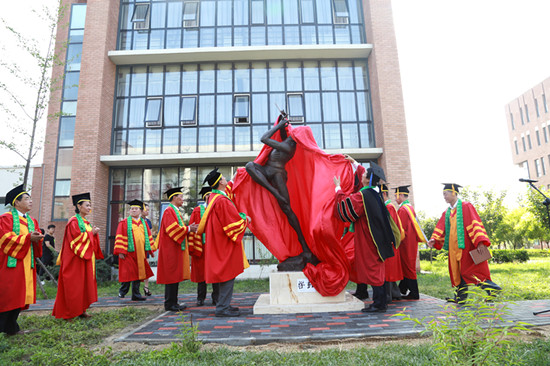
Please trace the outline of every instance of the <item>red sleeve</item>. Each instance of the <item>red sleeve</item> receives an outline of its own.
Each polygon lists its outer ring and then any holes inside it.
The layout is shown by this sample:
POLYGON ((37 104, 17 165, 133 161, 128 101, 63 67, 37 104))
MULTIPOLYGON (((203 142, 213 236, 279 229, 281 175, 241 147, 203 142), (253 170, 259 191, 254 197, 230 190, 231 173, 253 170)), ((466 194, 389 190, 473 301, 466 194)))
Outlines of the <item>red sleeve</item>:
POLYGON ((363 204, 362 194, 359 192, 346 196, 342 190, 337 190, 336 195, 335 202, 337 215, 340 220, 344 222, 354 222, 360 217, 365 215, 363 204))
POLYGON ((0 248, 5 254, 10 256, 19 260, 24 258, 31 246, 30 233, 23 235, 16 235, 13 231, 13 221, 11 213, 6 213, 0 216, 0 248))
POLYGON ((90 260, 92 257, 92 253, 96 251, 96 241, 93 235, 89 231, 81 232, 80 230, 77 219, 74 217, 70 219, 66 229, 69 233, 70 242, 69 243, 69 248, 73 251, 75 255, 85 260, 90 260))
POLYGON ((464 225, 465 230, 470 239, 475 247, 482 243, 487 246, 490 246, 490 241, 483 224, 474 206, 468 202, 463 202, 462 206, 464 225))
POLYGON ((359 191, 363 186, 362 181, 362 177, 366 170, 362 165, 358 165, 356 170, 354 174, 354 184, 353 191, 354 193, 359 192, 359 191))
MULTIPOLYGON (((33 249, 35 258, 39 258, 42 257, 43 251, 43 247, 42 242, 43 244, 43 239, 33 245, 33 249)), ((39 228, 39 224, 37 220, 33 218, 32 218, 34 225, 35 228, 39 228)))
POLYGON ((443 213, 438 222, 431 237, 431 239, 435 239, 435 243, 434 247, 439 250, 443 247, 445 239, 445 218, 446 212, 443 212, 443 213))
POLYGON ((242 239, 246 230, 247 225, 247 221, 241 218, 234 204, 228 199, 224 197, 220 197, 213 203, 218 206, 215 211, 218 217, 218 219, 223 229, 224 234, 233 242, 240 242, 242 239))
POLYGON ((165 233, 173 240, 178 243, 182 243, 187 237, 188 229, 182 219, 182 226, 180 226, 176 215, 178 214, 170 207, 165 210, 164 215, 168 215, 168 221, 165 227, 165 233))
POLYGON ((123 219, 125 220, 120 221, 118 225, 115 239, 115 243, 113 253, 115 255, 124 254, 128 254, 128 247, 127 224, 127 219, 123 219))
MULTIPOLYGON (((195 257, 200 257, 203 252, 202 240, 202 236, 194 232, 189 232, 188 237, 187 235, 189 247, 189 254, 195 257)), ((200 220, 200 205, 194 208, 189 220, 189 224, 199 224, 200 220)))

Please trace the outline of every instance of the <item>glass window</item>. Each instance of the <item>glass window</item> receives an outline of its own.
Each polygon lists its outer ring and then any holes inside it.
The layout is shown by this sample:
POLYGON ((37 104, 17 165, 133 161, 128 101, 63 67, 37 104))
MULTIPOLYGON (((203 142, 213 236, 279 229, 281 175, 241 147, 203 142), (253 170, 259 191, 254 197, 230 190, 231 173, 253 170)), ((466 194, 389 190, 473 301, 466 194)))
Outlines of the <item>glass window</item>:
POLYGON ((145 122, 148 127, 160 127, 162 124, 162 120, 161 116, 162 112, 162 98, 155 98, 153 99, 147 99, 146 104, 145 122))
POLYGON ((72 205, 72 201, 71 197, 55 197, 53 207, 53 220, 66 220, 74 215, 74 206, 72 205))
POLYGON ((322 124, 309 124, 310 129, 311 127, 312 133, 317 144, 321 149, 324 149, 323 127, 322 124))
POLYGON ((248 126, 236 126, 235 129, 235 151, 250 151, 250 127, 248 126))
POLYGON ((267 24, 282 24, 282 15, 281 0, 266 0, 266 8, 268 9, 267 14, 267 24))
POLYGON ((146 98, 130 98, 129 121, 129 127, 143 127, 143 123, 145 116, 145 104, 146 98))
POLYGON ((162 130, 158 129, 148 129, 146 132, 145 149, 145 153, 148 154, 160 154, 161 150, 161 134, 162 130))
POLYGON ((77 107, 77 102, 75 101, 73 102, 63 102, 62 105, 62 115, 67 116, 72 116, 76 115, 77 107))
POLYGON ((69 72, 65 74, 64 80, 64 84, 63 99, 66 100, 77 100, 78 90, 79 78, 80 72, 69 72))
POLYGON ((111 199, 114 201, 124 201, 125 181, 125 173, 124 169, 113 169, 112 173, 111 193, 111 199))
POLYGON ((347 7, 346 0, 333 0, 334 4, 334 24, 348 24, 349 22, 349 13, 347 7))
POLYGON ((308 123, 315 122, 322 122, 321 112, 320 93, 305 93, 305 100, 306 120, 308 123))
POLYGON ((360 1, 362 0, 348 0, 349 10, 350 22, 353 23, 360 23, 362 18, 361 13, 361 8, 360 1))
POLYGON ((259 150, 263 147, 263 143, 261 142, 261 138, 265 132, 266 132, 270 129, 267 125, 263 125, 261 126, 253 126, 252 132, 253 134, 252 139, 253 147, 252 145, 253 150, 259 150))
POLYGON ((265 20, 264 19, 264 0, 251 0, 251 18, 252 24, 264 24, 265 20))
POLYGON ((197 150, 197 128, 184 128, 186 129, 181 129, 181 152, 196 152, 197 150))
POLYGON ((179 129, 175 129, 171 128, 172 129, 164 129, 163 134, 163 148, 162 152, 165 153, 178 153, 179 151, 179 129))
POLYGON ((300 30, 298 26, 285 26, 284 29, 284 44, 289 45, 296 45, 300 44, 300 30))
POLYGON ((541 157, 540 160, 541 161, 542 173, 544 175, 546 175, 546 167, 544 161, 544 157, 541 157))
POLYGON ((200 66, 201 70, 200 71, 200 93, 214 93, 214 89, 215 83, 214 84, 215 76, 214 64, 204 64, 200 66))
POLYGON ((233 151, 233 127, 218 127, 217 131, 216 146, 216 151, 233 151))
POLYGON ((165 90, 165 94, 179 94, 180 92, 181 77, 180 66, 178 65, 171 65, 166 67, 165 80, 166 78, 165 90))
POLYGON ((251 106, 252 112, 252 123, 258 124, 261 123, 268 123, 268 107, 267 94, 252 94, 252 102, 251 106))
POLYGON ((545 93, 544 92, 542 95, 543 104, 545 113, 548 113, 548 109, 546 97, 545 93))
POLYGON ((196 116, 196 112, 197 100, 196 95, 192 97, 182 97, 182 103, 180 120, 182 126, 187 125, 196 125, 197 121, 196 116))
POLYGON ((199 33, 198 29, 184 29, 183 32, 183 47, 186 48, 194 48, 198 47, 199 41, 199 33))
POLYGON ((81 64, 82 44, 78 43, 80 44, 69 44, 67 48, 66 70, 69 71, 76 71, 80 70, 81 66, 81 64))
POLYGON ((166 35, 166 48, 168 49, 177 48, 181 48, 181 30, 177 29, 175 30, 167 30, 166 35))
POLYGON ((338 102, 337 93, 331 92, 322 94, 322 98, 323 118, 325 122, 335 122, 340 120, 337 106, 338 106, 338 102))
POLYGON ((319 70, 317 62, 307 61, 304 64, 304 90, 320 90, 319 83, 319 70))
POLYGON ((152 200, 156 200, 160 199, 160 167, 155 169, 144 169, 143 174, 143 200, 145 201, 152 200))
POLYGON ((287 110, 286 101, 286 97, 285 93, 270 93, 269 96, 270 100, 269 104, 270 110, 270 121, 275 122, 280 113, 280 110, 287 110))
POLYGON ((363 43, 363 34, 362 30, 360 26, 352 25, 350 29, 351 31, 351 43, 354 44, 359 44, 363 43))
POLYGON ((286 85, 287 83, 286 91, 299 91, 303 90, 302 85, 302 71, 300 62, 287 62, 286 66, 286 85))
POLYGON ((302 26, 301 29, 302 44, 317 44, 317 36, 316 27, 314 26, 302 26))
POLYGON ((199 2, 195 1, 185 1, 183 8, 183 27, 199 27, 198 19, 199 21, 199 2))
POLYGON ((252 88, 253 91, 267 91, 267 73, 266 64, 262 62, 253 62, 252 65, 252 81, 253 79, 252 88))
POLYGON ((333 61, 322 61, 320 71, 321 72, 322 90, 336 90, 337 86, 336 79, 336 70, 333 61))
POLYGON ((355 97, 355 93, 351 92, 341 92, 339 96, 340 96, 340 101, 341 121, 357 121, 355 97))
POLYGON ((291 122, 304 122, 304 114, 303 95, 300 93, 289 93, 287 96, 287 102, 289 118, 291 122))
POLYGON ((167 5, 168 5, 167 18, 167 27, 170 28, 180 28, 182 25, 183 8, 183 4, 180 2, 168 2, 167 5))
POLYGON ((163 85, 164 71, 163 66, 149 66, 148 81, 148 96, 157 95, 163 95, 163 85))
POLYGON ((80 29, 84 28, 85 24, 86 11, 87 7, 86 4, 73 4, 71 11, 70 29, 80 29))
POLYGON ((248 63, 239 63, 235 65, 234 82, 234 92, 239 93, 246 93, 250 91, 250 71, 248 63))
POLYGON ((180 187, 179 173, 178 168, 161 168, 161 190, 163 197, 167 199, 164 194, 165 191, 171 188, 180 187))
POLYGON ((368 94, 363 92, 357 92, 357 102, 358 120, 361 121, 372 121, 371 114, 370 103, 368 94))
POLYGON ((356 124, 341 124, 342 130, 343 149, 350 148, 359 148, 359 138, 358 129, 356 124))
POLYGON ((330 149, 337 149, 341 148, 341 141, 340 124, 325 124, 324 126, 325 148, 330 149))
POLYGON ((251 36, 250 45, 253 46, 266 45, 266 28, 263 26, 255 26, 251 27, 251 36))
POLYGON ((199 129, 198 151, 201 152, 213 152, 214 150, 214 128, 212 127, 203 127, 199 129))
POLYGON ((142 96, 146 94, 146 81, 147 71, 146 67, 134 67, 132 71, 132 75, 131 96, 142 96))
POLYGON ((285 24, 298 24, 299 22, 298 11, 298 0, 283 0, 284 18, 283 16, 285 24))
POLYGON ((354 66, 355 76, 355 81, 357 90, 366 90, 367 88, 367 71, 366 64, 361 62, 355 62, 355 68, 354 66))
POLYGON ((334 44, 333 33, 333 27, 331 26, 319 26, 318 29, 319 40, 318 43, 321 44, 334 44))
POLYGON ((216 95, 216 116, 217 116, 216 120, 218 125, 223 124, 227 125, 233 123, 232 115, 232 104, 233 94, 227 94, 223 95, 216 95))
POLYGON ((57 162, 56 179, 71 179, 72 163, 73 148, 59 148, 58 151, 57 162))
POLYGON ((366 148, 371 148, 375 147, 374 134, 372 126, 372 123, 362 123, 359 125, 360 129, 361 147, 366 148))
POLYGON ((150 32, 149 49, 165 49, 164 45, 165 35, 164 37, 165 31, 163 30, 154 30, 150 32))
POLYGON ((63 117, 60 119, 59 138, 59 147, 72 147, 74 143, 74 135, 75 121, 75 117, 63 117))
POLYGON ((126 140, 125 136, 127 135, 127 130, 123 131, 117 131, 115 132, 114 141, 114 154, 117 155, 126 154, 126 140))
POLYGON ((218 27, 217 29, 216 46, 219 47, 228 47, 232 46, 233 35, 232 34, 232 28, 230 27, 218 27))
POLYGON ((216 71, 217 75, 217 93, 231 93, 233 90, 233 83, 232 85, 233 76, 232 65, 227 63, 218 64, 218 70, 216 71))
POLYGON ((151 14, 150 23, 151 28, 165 28, 166 8, 166 3, 153 3, 151 6, 151 14))
POLYGON ((131 19, 133 15, 133 5, 131 5, 125 4, 121 6, 120 11, 120 29, 124 30, 125 29, 132 29, 133 27, 133 23, 131 19))
POLYGON ((303 24, 308 23, 314 23, 314 11, 313 0, 300 0, 300 5, 301 21, 303 24))
POLYGON ((132 45, 131 40, 132 32, 124 31, 120 31, 118 47, 118 49, 123 50, 132 49, 132 45))
POLYGON ((335 44, 350 44, 350 27, 346 25, 347 26, 340 25, 340 26, 334 28, 335 38, 335 44))
POLYGON ((248 46, 249 44, 249 29, 246 27, 237 27, 233 29, 234 33, 233 39, 234 45, 235 46, 248 46))
POLYGON ((144 132, 144 131, 140 129, 138 130, 130 130, 128 131, 127 154, 143 154, 144 132))
POLYGON ((199 108, 198 123, 201 125, 207 125, 214 124, 214 113, 215 109, 214 96, 210 95, 205 96, 199 96, 199 108))
POLYGON ((132 22, 142 22, 146 21, 149 10, 149 4, 135 4, 134 9, 132 17, 132 22))
POLYGON ((214 15, 216 10, 215 8, 216 4, 215 1, 209 1, 203 0, 201 1, 200 2, 200 26, 202 27, 215 26, 215 22, 216 18, 214 15))
POLYGON ((317 23, 320 24, 328 24, 332 23, 332 11, 331 0, 316 0, 317 12, 317 23))
POLYGON ((200 47, 214 47, 215 45, 215 28, 201 28, 200 33, 200 47))
POLYGON ((285 78, 284 75, 283 62, 269 62, 269 83, 270 91, 284 91, 284 82, 285 78))
POLYGON ((267 27, 268 35, 267 40, 268 40, 267 44, 270 45, 281 45, 283 44, 283 40, 282 27, 280 26, 269 26, 267 27))
POLYGON ((249 23, 248 18, 249 18, 248 14, 249 10, 248 4, 248 0, 234 0, 233 3, 233 11, 234 25, 246 25, 249 23))
POLYGON ((218 26, 223 26, 232 25, 232 1, 230 0, 218 0, 217 23, 218 26))
POLYGON ((137 50, 142 50, 147 49, 148 45, 148 37, 149 33, 147 32, 133 32, 133 42, 132 49, 137 50))
POLYGON ((197 90, 198 74, 197 70, 198 66, 196 65, 183 65, 182 80, 182 94, 197 94, 197 90))
POLYGON ((542 131, 543 129, 544 142, 547 143, 548 143, 548 135, 546 126, 543 126, 542 131))
POLYGON ((249 95, 235 95, 234 102, 234 123, 250 123, 249 114, 250 114, 249 95))
POLYGON ((118 83, 117 88, 117 96, 128 96, 129 94, 130 80, 130 68, 124 67, 118 68, 117 83, 118 83))

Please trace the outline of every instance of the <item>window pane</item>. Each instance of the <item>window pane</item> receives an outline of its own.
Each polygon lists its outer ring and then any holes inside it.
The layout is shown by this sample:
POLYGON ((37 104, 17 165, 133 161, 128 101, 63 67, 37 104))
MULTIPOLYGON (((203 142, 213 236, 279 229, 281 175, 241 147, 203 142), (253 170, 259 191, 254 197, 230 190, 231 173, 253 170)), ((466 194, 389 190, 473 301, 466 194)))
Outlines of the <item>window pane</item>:
POLYGON ((244 63, 242 64, 235 64, 234 87, 234 91, 237 93, 250 92, 250 72, 248 63, 244 63))
POLYGON ((204 64, 199 67, 201 67, 200 74, 200 93, 213 93, 215 84, 214 79, 215 74, 214 65, 210 64, 204 64))
POLYGON ((314 21, 314 13, 313 0, 300 0, 301 12, 301 19, 302 23, 313 23, 314 21))
POLYGON ((210 96, 199 96, 199 113, 198 124, 203 125, 214 124, 214 110, 215 112, 214 96, 208 95, 210 96))
POLYGON ((323 133, 323 129, 321 124, 310 124, 312 125, 308 125, 311 129, 316 142, 318 146, 322 149, 324 149, 323 133))
POLYGON ((337 149, 341 148, 340 133, 340 125, 338 124, 325 124, 324 126, 325 148, 330 149, 337 149))
POLYGON ((363 42, 362 38, 362 34, 361 27, 357 26, 351 26, 351 43, 354 44, 360 44, 363 42))
POLYGON ((134 31, 133 34, 133 42, 132 49, 135 50, 142 50, 147 49, 148 45, 148 37, 149 33, 147 32, 140 32, 134 31))
POLYGON ((288 112, 291 117, 303 117, 304 115, 303 102, 303 98, 302 94, 291 94, 289 95, 288 96, 288 112))
POLYGON ((355 78, 356 86, 357 90, 363 90, 368 89, 367 84, 367 73, 366 64, 365 64, 361 62, 355 62, 355 66, 354 68, 355 74, 355 78))
POLYGON ((357 3, 361 0, 348 0, 349 10, 350 19, 350 23, 359 23, 362 18, 360 12, 361 7, 359 3, 357 3))
POLYGON ((266 28, 263 26, 254 26, 256 27, 251 27, 251 38, 250 45, 253 46, 266 45, 266 36, 265 31, 266 33, 266 28))
POLYGON ((235 117, 249 117, 249 96, 247 95, 245 96, 235 96, 234 118, 235 117))
POLYGON ((141 22, 145 21, 149 10, 149 4, 139 4, 135 5, 134 10, 132 17, 132 22, 141 22))
POLYGON ((279 109, 285 110, 286 111, 287 110, 286 101, 286 95, 283 93, 271 93, 269 96, 270 100, 269 104, 270 112, 270 121, 268 122, 275 122, 280 113, 279 109))
POLYGON ((263 147, 263 143, 261 142, 261 138, 265 132, 269 131, 269 126, 265 125, 261 126, 253 126, 253 137, 252 135, 253 150, 259 150, 263 147))
POLYGON ((151 7, 151 16, 150 23, 151 28, 164 28, 165 26, 166 10, 166 4, 164 3, 153 3, 151 7))
POLYGON ((359 126, 360 127, 361 147, 366 148, 370 148, 375 147, 374 136, 372 126, 372 124, 361 123, 359 126))
POLYGON ((54 197, 54 209, 53 218, 57 220, 58 219, 63 219, 67 220, 74 215, 74 206, 72 205, 72 201, 71 197, 54 197))
POLYGON ((158 168, 156 169, 144 169, 143 174, 143 200, 156 200, 160 199, 160 169, 158 168))
POLYGON ((183 65, 182 80, 182 94, 197 94, 197 86, 198 78, 197 65, 183 65))
POLYGON ((181 152, 196 152, 197 150, 197 140, 196 142, 197 136, 197 128, 182 128, 181 131, 181 152))
POLYGON ((228 47, 232 46, 232 39, 233 41, 232 32, 232 28, 228 27, 218 27, 220 28, 217 28, 216 47, 228 47))
POLYGON ((161 150, 161 130, 159 129, 149 129, 147 130, 146 131, 146 136, 145 153, 148 154, 160 154, 161 150))
POLYGON ((186 48, 194 48, 198 47, 199 39, 199 33, 198 29, 194 28, 195 29, 184 29, 183 32, 183 47, 186 48))
POLYGON ((358 120, 361 121, 368 121, 368 120, 372 121, 371 114, 370 104, 369 101, 369 97, 367 93, 359 92, 357 94, 357 100, 358 120))
POLYGON ((183 97, 182 100, 181 116, 180 118, 181 122, 191 122, 195 123, 196 121, 196 97, 183 97))
POLYGON ((287 62, 286 75, 287 91, 302 91, 302 75, 301 64, 298 62, 287 62))
POLYGON ((63 99, 66 100, 77 100, 78 90, 80 72, 69 72, 65 74, 64 84, 63 99))
POLYGON ((282 15, 281 0, 266 0, 267 14, 267 23, 270 24, 282 24, 282 15))
POLYGON ((214 128, 212 127, 206 127, 208 128, 203 127, 197 132, 199 132, 198 151, 201 152, 213 152, 214 150, 214 128))
POLYGON ((167 190, 171 188, 180 187, 179 172, 178 168, 161 168, 161 193, 163 199, 168 199, 164 193, 167 190))
POLYGON ((342 124, 342 130, 343 148, 359 148, 359 140, 358 129, 356 124, 342 124))
POLYGON ((346 0, 334 0, 334 11, 336 16, 341 17, 346 17, 349 15, 348 12, 346 2, 346 0))
POLYGON ((234 20, 234 24, 237 25, 246 25, 249 23, 248 20, 249 16, 248 15, 248 0, 234 0, 233 4, 234 20))
POLYGON ((129 96, 130 78, 130 68, 127 68, 123 67, 118 69, 117 88, 117 96, 129 96))
POLYGON ((233 39, 234 43, 234 46, 248 46, 249 44, 249 32, 247 27, 238 27, 234 28, 234 35, 233 39))
POLYGON ((215 29, 213 28, 201 28, 200 33, 200 47, 214 47, 215 45, 214 39, 215 37, 215 29))
POLYGON ((269 75, 270 91, 284 91, 284 71, 282 62, 269 62, 269 75))
POLYGON ((112 201, 124 201, 125 185, 125 169, 113 169, 112 174, 111 193, 112 201))
POLYGON ((260 63, 256 62, 252 64, 252 81, 253 79, 252 88, 253 91, 267 91, 267 72, 265 63, 260 63))
POLYGON ((284 20, 285 24, 297 24, 299 23, 298 12, 298 0, 283 0, 284 16, 284 20))
POLYGON ((115 132, 114 145, 114 154, 117 155, 126 154, 126 140, 127 130, 123 131, 117 131, 115 132))
POLYGON ((266 94, 252 94, 252 120, 251 122, 256 124, 263 123, 268 123, 268 103, 266 94))
POLYGON ((334 28, 335 36, 335 44, 350 44, 350 31, 349 26, 338 26, 334 28))
POLYGON ((217 132, 217 142, 216 147, 217 151, 231 151, 233 150, 232 143, 233 145, 232 139, 233 141, 233 128, 231 127, 218 127, 217 132))
POLYGON ((141 130, 129 130, 128 133, 128 139, 127 154, 143 154, 143 150, 144 136, 143 130, 139 129, 141 130))
POLYGON ((179 129, 164 129, 163 138, 163 153, 178 153, 179 147, 179 129))
POLYGON ((182 22, 183 4, 180 2, 168 2, 168 10, 167 14, 168 16, 167 23, 167 27, 172 28, 179 28, 182 26, 182 22))
POLYGON ((162 99, 149 99, 147 100, 146 109, 146 116, 145 121, 148 122, 155 122, 160 120, 160 115, 161 109, 162 99))
POLYGON ((213 16, 215 13, 215 2, 213 1, 208 1, 202 0, 200 3, 200 26, 203 27, 210 26, 214 26, 215 24, 215 17, 213 16))
POLYGON ((305 90, 319 90, 319 70, 317 62, 304 62, 304 86, 305 90))
POLYGON ((71 13, 70 28, 73 29, 80 29, 84 28, 85 23, 86 11, 87 7, 86 4, 76 4, 72 6, 71 13))
POLYGON ((264 24, 264 0, 251 0, 251 16, 252 24, 264 24))
POLYGON ((163 81, 164 73, 163 66, 149 66, 148 83, 148 96, 155 95, 162 95, 163 91, 163 81))
POLYGON ((165 75, 166 81, 165 90, 165 94, 180 94, 180 83, 181 83, 180 79, 181 77, 180 66, 167 66, 165 75))
POLYGON ((177 48, 181 48, 181 30, 177 29, 179 30, 167 30, 166 35, 166 48, 168 49, 177 48))
POLYGON ((280 26, 270 26, 267 28, 268 32, 268 40, 267 44, 270 45, 281 45, 283 44, 283 40, 282 27, 280 26))
POLYGON ((293 26, 287 26, 285 27, 284 28, 284 44, 289 45, 296 45, 300 44, 300 36, 299 27, 293 26))
POLYGON ((340 99, 341 121, 357 121, 355 97, 355 93, 351 92, 341 92, 340 95, 340 99))
POLYGON ((248 126, 235 126, 235 151, 250 151, 250 127, 248 126))
POLYGON ((332 13, 331 0, 316 0, 317 12, 317 22, 320 24, 328 24, 332 23, 332 13))
POLYGON ((322 122, 321 113, 320 93, 305 93, 305 100, 306 120, 308 123, 315 122, 322 122))
POLYGON ((126 201, 136 199, 142 200, 142 184, 143 172, 141 168, 135 169, 127 169, 126 174, 126 201))
POLYGON ((331 26, 319 26, 318 29, 319 39, 318 43, 321 44, 332 44, 334 43, 333 36, 333 27, 331 26))
POLYGON ((232 1, 230 0, 218 0, 217 23, 218 26, 222 26, 231 25, 232 11, 232 1))
POLYGON ((232 64, 223 63, 218 65, 217 76, 217 93, 231 93, 233 89, 232 83, 233 77, 232 64))
POLYGON ((72 147, 74 143, 74 135, 75 117, 62 117, 60 122, 59 139, 59 147, 72 147))
POLYGON ((322 61, 321 64, 321 70, 320 68, 321 73, 322 89, 325 90, 336 90, 337 87, 336 82, 336 70, 333 62, 329 61, 322 61))
POLYGON ((199 6, 199 2, 189 1, 184 2, 183 20, 186 21, 196 21, 197 19, 197 15, 199 6))
POLYGON ((335 122, 339 121, 339 115, 337 106, 338 102, 337 93, 323 93, 322 98, 323 118, 325 122, 335 122))
POLYGON ((232 124, 233 120, 232 119, 232 95, 228 94, 226 95, 217 95, 216 98, 217 120, 217 124, 232 124))
POLYGON ((338 84, 340 90, 354 90, 354 85, 353 70, 352 63, 348 61, 338 61, 338 84))
POLYGON ((65 148, 63 149, 58 149, 57 166, 56 175, 56 179, 71 179, 73 148, 65 148))
POLYGON ((81 64, 82 44, 70 44, 67 48, 67 53, 66 70, 69 71, 76 71, 80 70, 81 64))
POLYGON ((144 98, 130 98, 129 121, 129 127, 143 127, 144 125, 145 101, 147 100, 144 98))
POLYGON ((314 26, 303 26, 301 27, 302 35, 302 44, 317 44, 317 38, 316 27, 314 26))
POLYGON ((62 114, 65 116, 74 116, 76 115, 77 107, 77 102, 75 101, 73 102, 63 102, 62 105, 62 114))
POLYGON ((132 79, 131 96, 141 96, 145 95, 146 91, 146 67, 133 67, 132 79))

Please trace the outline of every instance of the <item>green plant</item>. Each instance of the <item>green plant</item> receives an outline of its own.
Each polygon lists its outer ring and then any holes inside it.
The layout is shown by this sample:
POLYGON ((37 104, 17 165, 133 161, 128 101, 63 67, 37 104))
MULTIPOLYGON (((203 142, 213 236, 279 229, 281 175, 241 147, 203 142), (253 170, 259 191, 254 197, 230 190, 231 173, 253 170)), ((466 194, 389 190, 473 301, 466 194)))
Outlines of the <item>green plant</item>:
POLYGON ((463 305, 450 304, 443 306, 443 310, 435 315, 418 319, 402 313, 395 315, 425 327, 424 333, 432 333, 434 342, 434 349, 441 365, 468 365, 511 364, 518 363, 509 356, 515 352, 516 344, 512 342, 512 338, 518 336, 521 331, 528 331, 528 323, 511 321, 503 318, 509 313, 506 303, 492 303, 493 297, 476 287, 467 292, 469 296, 463 305))
POLYGON ((186 352, 191 353, 198 353, 202 345, 202 342, 198 340, 198 325, 194 325, 192 321, 192 314, 188 315, 181 315, 180 319, 181 325, 181 332, 178 336, 182 342, 177 347, 186 352))
POLYGON ((108 265, 105 260, 96 260, 96 276, 97 282, 106 282, 111 280, 112 274, 111 266, 108 265))

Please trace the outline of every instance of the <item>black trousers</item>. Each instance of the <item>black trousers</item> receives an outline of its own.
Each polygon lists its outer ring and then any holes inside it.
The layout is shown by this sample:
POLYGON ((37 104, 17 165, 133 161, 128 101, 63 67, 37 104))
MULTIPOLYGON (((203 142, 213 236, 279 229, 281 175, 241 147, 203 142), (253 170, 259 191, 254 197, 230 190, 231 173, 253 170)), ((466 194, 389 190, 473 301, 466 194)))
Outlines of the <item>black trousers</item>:
POLYGON ((17 333, 20 329, 19 324, 18 326, 17 319, 19 314, 22 308, 18 308, 12 310, 0 313, 0 333, 5 333, 9 335, 13 335, 17 333))
POLYGON ((173 284, 166 284, 165 287, 165 298, 164 305, 165 309, 168 309, 174 306, 178 305, 178 291, 179 283, 175 283, 173 284))
POLYGON ((119 293, 125 296, 128 292, 130 287, 130 283, 132 286, 132 297, 140 296, 140 282, 142 281, 137 280, 136 281, 126 282, 121 283, 121 288, 120 286, 119 293))
MULTIPOLYGON (((206 282, 201 282, 197 284, 197 300, 205 300, 207 292, 207 286, 206 282)), ((219 284, 217 283, 213 283, 212 286, 212 295, 211 295, 213 303, 217 303, 219 298, 219 284)))

